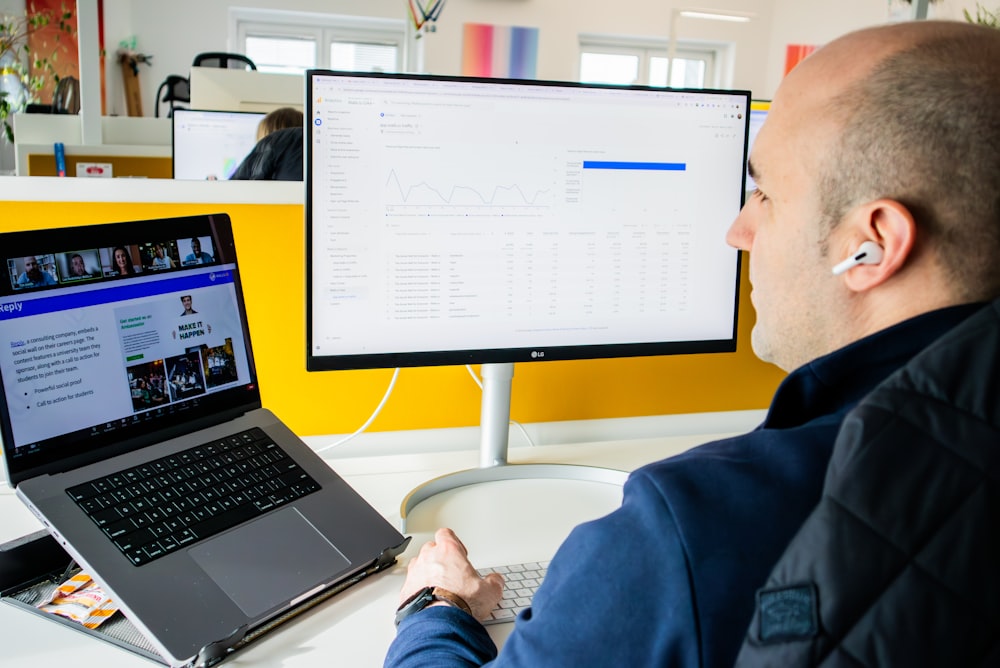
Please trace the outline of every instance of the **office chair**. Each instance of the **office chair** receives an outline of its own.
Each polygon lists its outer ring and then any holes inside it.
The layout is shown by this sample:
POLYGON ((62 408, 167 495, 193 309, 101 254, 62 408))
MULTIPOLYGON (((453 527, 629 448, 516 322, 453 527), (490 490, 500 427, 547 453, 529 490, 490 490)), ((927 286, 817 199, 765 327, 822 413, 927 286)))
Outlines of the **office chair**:
POLYGON ((246 56, 241 54, 218 52, 206 52, 197 55, 194 60, 192 66, 197 67, 214 67, 236 69, 242 69, 257 70, 256 66, 253 61, 246 56))
POLYGON ((76 77, 70 76, 66 76, 61 78, 56 86, 53 94, 52 109, 53 113, 72 114, 78 114, 80 110, 80 88, 79 81, 76 77))
POLYGON ((159 86, 156 96, 156 101, 154 109, 154 116, 159 118, 159 109, 161 103, 169 103, 169 109, 167 117, 171 117, 177 102, 190 102, 190 84, 188 78, 177 75, 169 75, 163 83, 159 86))

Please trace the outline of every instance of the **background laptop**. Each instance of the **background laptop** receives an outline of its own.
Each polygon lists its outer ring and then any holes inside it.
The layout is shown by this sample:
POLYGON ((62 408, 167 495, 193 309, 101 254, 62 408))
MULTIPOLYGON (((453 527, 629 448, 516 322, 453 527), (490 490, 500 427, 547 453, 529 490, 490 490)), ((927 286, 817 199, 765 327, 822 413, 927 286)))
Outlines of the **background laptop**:
POLYGON ((111 593, 124 613, 167 664, 212 663, 288 609, 393 563, 407 541, 270 412, 261 406, 230 220, 221 214, 0 234, 7 276, 0 278, 0 424, 7 470, 15 491, 72 557, 111 593))

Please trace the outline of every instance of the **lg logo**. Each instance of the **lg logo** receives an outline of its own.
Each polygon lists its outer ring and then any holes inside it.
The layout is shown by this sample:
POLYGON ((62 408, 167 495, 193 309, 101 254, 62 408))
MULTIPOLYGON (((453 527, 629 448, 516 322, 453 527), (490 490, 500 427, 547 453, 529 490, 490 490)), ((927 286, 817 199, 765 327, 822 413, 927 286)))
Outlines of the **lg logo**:
POLYGON ((544 358, 545 354, 544 351, 532 351, 530 356, 534 359, 537 359, 544 358))

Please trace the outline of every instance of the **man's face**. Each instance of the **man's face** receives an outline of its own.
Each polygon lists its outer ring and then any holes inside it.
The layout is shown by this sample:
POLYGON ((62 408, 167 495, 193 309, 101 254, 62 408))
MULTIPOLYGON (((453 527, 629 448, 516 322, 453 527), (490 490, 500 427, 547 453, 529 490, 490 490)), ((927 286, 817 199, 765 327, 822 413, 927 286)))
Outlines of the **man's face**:
POLYGON ((199 254, 201 251, 200 243, 197 239, 193 239, 191 243, 192 251, 195 255, 199 254))
POLYGON ((36 257, 32 256, 24 257, 24 265, 26 274, 30 277, 34 277, 40 275, 40 269, 39 269, 36 257))
POLYGON ((192 298, 187 296, 181 298, 182 304, 185 310, 191 310, 192 304, 192 298))
POLYGON ((755 308, 757 320, 752 333, 752 349, 758 357, 789 371, 831 350, 830 304, 838 284, 831 275, 829 259, 825 251, 824 225, 818 189, 819 158, 832 143, 834 125, 816 117, 815 84, 800 85, 804 78, 800 77, 785 88, 788 79, 777 92, 769 114, 754 143, 750 163, 758 189, 747 201, 728 233, 727 243, 749 252, 749 276, 752 286, 751 301, 755 308))

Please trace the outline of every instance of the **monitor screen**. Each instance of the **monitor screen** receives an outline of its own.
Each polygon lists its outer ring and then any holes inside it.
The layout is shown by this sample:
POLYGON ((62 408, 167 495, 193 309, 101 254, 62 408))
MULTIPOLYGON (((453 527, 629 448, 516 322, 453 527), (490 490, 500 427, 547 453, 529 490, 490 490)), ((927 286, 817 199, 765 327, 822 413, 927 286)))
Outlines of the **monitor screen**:
POLYGON ((313 370, 510 362, 735 351, 738 295, 739 253, 725 243, 725 234, 742 205, 750 99, 747 91, 685 90, 394 74, 362 74, 311 70, 307 74, 306 208, 307 228, 307 368, 313 370))
MULTIPOLYGON (((754 100, 751 103, 749 132, 748 139, 748 156, 758 132, 763 124, 770 108, 770 101, 754 100)), ((746 189, 748 192, 753 191, 756 187, 752 178, 747 172, 746 179, 746 189)))
POLYGON ((195 180, 228 180, 257 142, 257 128, 265 113, 182 109, 173 110, 172 121, 172 154, 173 178, 195 180))

